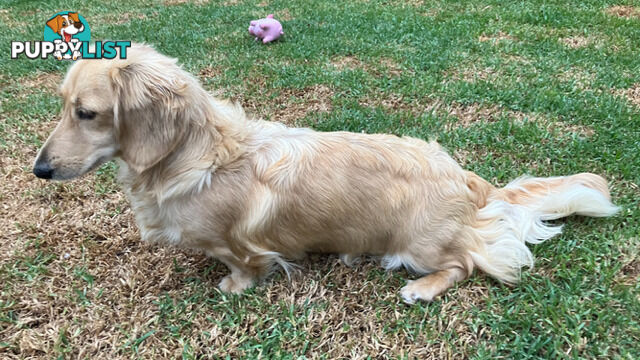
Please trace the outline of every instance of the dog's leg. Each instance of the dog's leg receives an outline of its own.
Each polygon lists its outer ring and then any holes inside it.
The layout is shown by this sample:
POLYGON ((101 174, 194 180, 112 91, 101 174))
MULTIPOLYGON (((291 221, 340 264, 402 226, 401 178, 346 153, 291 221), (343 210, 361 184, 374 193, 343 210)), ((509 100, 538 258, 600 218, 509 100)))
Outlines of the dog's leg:
POLYGON ((441 270, 425 276, 414 281, 409 281, 408 284, 401 289, 400 293, 404 301, 409 304, 414 304, 417 300, 432 301, 435 297, 454 285, 458 281, 464 280, 467 276, 467 272, 461 268, 455 267, 449 269, 441 270))
POLYGON ((249 272, 245 270, 239 268, 231 264, 225 262, 231 270, 231 274, 224 277, 220 282, 218 286, 223 292, 227 292, 237 294, 239 294, 254 284, 255 280, 254 276, 249 272))
POLYGON ((361 261, 361 257, 357 254, 340 254, 340 259, 344 265, 348 266, 346 267, 351 267, 360 263, 361 261))

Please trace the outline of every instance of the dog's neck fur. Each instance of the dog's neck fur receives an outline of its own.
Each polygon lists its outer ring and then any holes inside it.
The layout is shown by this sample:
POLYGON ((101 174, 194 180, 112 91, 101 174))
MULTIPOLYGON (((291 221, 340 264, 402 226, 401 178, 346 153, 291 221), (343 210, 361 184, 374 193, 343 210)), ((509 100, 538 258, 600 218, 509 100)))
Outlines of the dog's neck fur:
POLYGON ((233 168, 233 164, 245 154, 246 122, 245 115, 239 106, 217 100, 198 86, 189 90, 195 92, 189 97, 193 101, 180 110, 184 115, 185 129, 184 134, 176 143, 171 151, 153 166, 139 173, 123 161, 120 179, 128 193, 132 196, 136 194, 147 196, 152 195, 159 204, 173 197, 188 194, 196 194, 211 184, 211 178, 218 169, 233 168))

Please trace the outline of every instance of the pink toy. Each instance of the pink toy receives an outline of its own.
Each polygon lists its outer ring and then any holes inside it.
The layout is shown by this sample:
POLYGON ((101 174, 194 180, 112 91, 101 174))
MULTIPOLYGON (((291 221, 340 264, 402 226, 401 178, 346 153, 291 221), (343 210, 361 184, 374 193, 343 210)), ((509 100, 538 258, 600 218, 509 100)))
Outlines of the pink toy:
POLYGON ((251 21, 248 30, 250 34, 256 37, 255 40, 262 39, 262 42, 266 44, 277 39, 284 34, 281 23, 273 18, 273 14, 269 14, 266 18, 262 19, 256 20, 251 21))

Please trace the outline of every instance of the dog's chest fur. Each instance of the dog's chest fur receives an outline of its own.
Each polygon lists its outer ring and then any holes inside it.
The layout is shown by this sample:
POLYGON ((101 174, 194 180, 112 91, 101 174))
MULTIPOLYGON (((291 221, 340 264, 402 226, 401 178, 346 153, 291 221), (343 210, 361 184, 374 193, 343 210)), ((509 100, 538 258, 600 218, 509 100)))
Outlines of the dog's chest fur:
POLYGON ((134 192, 128 191, 131 203, 141 234, 143 241, 164 243, 172 245, 177 245, 181 244, 183 237, 183 225, 176 220, 178 216, 178 207, 170 203, 160 206, 155 197, 150 197, 140 192, 134 192))
POLYGON ((119 178, 124 190, 128 197, 141 233, 141 238, 145 241, 198 249, 220 246, 216 241, 218 237, 216 233, 211 232, 210 224, 204 222, 202 216, 194 216, 198 196, 202 196, 202 187, 206 185, 199 183, 210 181, 206 177, 206 172, 198 172, 189 179, 182 179, 174 184, 165 186, 160 189, 156 188, 149 189, 138 187, 134 189, 131 184, 131 174, 126 164, 120 162, 120 171, 119 178), (202 239, 193 234, 203 234, 203 227, 207 228, 208 239, 202 239))

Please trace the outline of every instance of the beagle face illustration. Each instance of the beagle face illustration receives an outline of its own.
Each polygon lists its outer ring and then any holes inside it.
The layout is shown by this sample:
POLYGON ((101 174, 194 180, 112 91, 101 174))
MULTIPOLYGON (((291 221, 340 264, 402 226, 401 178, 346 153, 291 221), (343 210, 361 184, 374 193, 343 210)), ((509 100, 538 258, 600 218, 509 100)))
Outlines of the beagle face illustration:
POLYGON ((53 32, 61 36, 65 42, 70 42, 73 36, 74 35, 83 31, 84 31, 84 26, 79 18, 78 13, 74 12, 70 12, 64 16, 59 14, 54 17, 46 22, 47 26, 51 28, 53 32))

